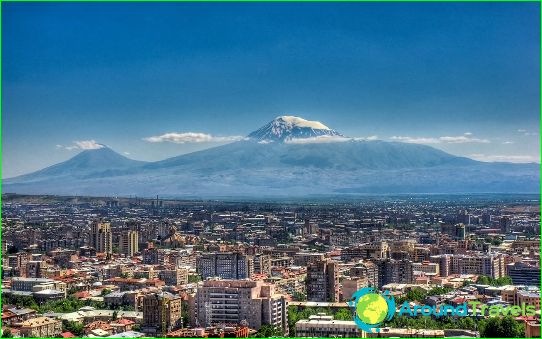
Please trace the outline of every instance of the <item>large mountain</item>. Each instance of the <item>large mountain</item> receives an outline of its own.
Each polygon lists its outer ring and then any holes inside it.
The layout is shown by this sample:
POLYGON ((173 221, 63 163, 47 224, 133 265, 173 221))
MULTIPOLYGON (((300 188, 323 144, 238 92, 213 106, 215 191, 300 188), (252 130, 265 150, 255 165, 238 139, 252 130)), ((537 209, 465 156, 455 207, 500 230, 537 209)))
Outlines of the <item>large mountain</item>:
POLYGON ((291 196, 381 193, 537 193, 539 189, 539 164, 486 163, 452 155, 428 146, 408 143, 358 140, 346 137, 318 122, 283 115, 252 133, 244 140, 156 162, 147 163, 131 160, 116 153, 108 147, 84 151, 67 161, 36 172, 3 181, 3 192, 35 194, 90 195, 123 195, 189 197, 249 196, 257 197, 276 196, 291 196))

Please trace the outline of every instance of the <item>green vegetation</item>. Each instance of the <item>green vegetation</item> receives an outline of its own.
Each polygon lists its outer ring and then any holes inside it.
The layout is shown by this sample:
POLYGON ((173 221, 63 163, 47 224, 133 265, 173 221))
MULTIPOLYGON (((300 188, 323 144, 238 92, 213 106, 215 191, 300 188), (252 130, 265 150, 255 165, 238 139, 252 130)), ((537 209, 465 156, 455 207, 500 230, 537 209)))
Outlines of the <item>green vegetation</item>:
POLYGON ((188 283, 196 283, 201 281, 202 280, 200 275, 188 275, 188 283))
POLYGON ((304 293, 298 292, 294 292, 292 295, 293 299, 297 301, 306 301, 307 299, 306 295, 304 293))
POLYGON ((279 337, 283 337, 284 335, 283 331, 281 329, 268 324, 261 326, 261 328, 252 336, 255 338, 260 338, 279 337))
POLYGON ((436 318, 425 316, 412 317, 408 316, 393 317, 390 321, 385 322, 383 326, 387 327, 398 328, 427 329, 459 329, 475 330, 476 324, 472 318, 466 317, 452 318, 454 317, 442 317, 436 318))
POLYGON ((184 301, 181 301, 181 315, 183 327, 188 327, 188 326, 190 323, 190 304, 186 301, 182 300, 184 301))
POLYGON ((477 284, 496 286, 512 285, 512 281, 511 277, 507 276, 502 277, 497 279, 493 279, 493 278, 486 276, 482 275, 478 277, 477 284))
POLYGON ((288 318, 289 334, 291 337, 295 337, 295 323, 300 320, 304 320, 309 319, 310 316, 315 315, 319 313, 323 313, 327 315, 332 315, 337 320, 352 320, 352 314, 349 308, 341 308, 335 309, 319 307, 308 307, 304 308, 295 306, 288 306, 288 318))
POLYGON ((383 326, 395 328, 430 329, 438 329, 442 330, 449 329, 455 329, 478 330, 481 337, 492 338, 519 338, 524 337, 525 328, 524 324, 515 320, 513 316, 499 317, 493 317, 486 319, 476 320, 470 317, 440 317, 436 318, 423 316, 414 317, 402 316, 400 317, 395 317, 389 321, 385 322, 383 326))
POLYGON ((66 320, 62 320, 62 330, 65 332, 70 332, 75 335, 75 336, 80 337, 84 334, 84 328, 83 324, 76 322, 66 320))
POLYGON ((479 324, 479 329, 481 337, 492 338, 502 338, 506 337, 513 338, 517 338, 524 337, 525 333, 525 325, 517 321, 511 316, 507 316, 502 318, 496 317, 491 318, 482 320, 479 324))
POLYGON ((4 304, 11 304, 20 307, 24 307, 34 309, 40 314, 48 312, 59 313, 67 313, 74 312, 85 306, 90 306, 99 309, 105 308, 105 305, 101 302, 97 302, 89 300, 81 300, 71 296, 63 300, 49 301, 39 305, 35 301, 31 296, 15 296, 11 295, 2 297, 4 304))
POLYGON ((12 334, 10 329, 8 328, 7 328, 3 331, 2 336, 4 338, 13 338, 13 334, 12 334))
POLYGON ((101 296, 105 296, 113 292, 109 289, 106 288, 101 291, 101 296))

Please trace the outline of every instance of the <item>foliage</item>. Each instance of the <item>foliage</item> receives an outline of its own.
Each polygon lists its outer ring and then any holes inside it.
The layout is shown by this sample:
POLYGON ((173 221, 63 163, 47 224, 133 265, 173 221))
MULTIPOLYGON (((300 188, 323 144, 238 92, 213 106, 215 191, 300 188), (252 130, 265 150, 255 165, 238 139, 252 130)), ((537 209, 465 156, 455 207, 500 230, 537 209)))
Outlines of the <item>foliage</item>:
POLYGON ((183 300, 182 302, 181 300, 181 315, 183 327, 188 327, 190 323, 190 305, 188 302, 183 300))
POLYGON ((464 280, 466 281, 463 281, 462 287, 465 287, 470 285, 471 283, 472 285, 472 281, 468 280, 464 280))
POLYGON ((457 318, 447 317, 441 317, 435 318, 423 316, 414 317, 403 316, 399 317, 395 317, 385 323, 384 326, 396 328, 430 329, 456 329, 458 328, 471 330, 475 330, 476 326, 475 320, 469 317, 461 317, 457 318))
POLYGON ((293 299, 297 301, 306 301, 307 299, 306 294, 299 292, 294 292, 292 295, 293 299))
POLYGON ((104 308, 104 304, 101 302, 97 302, 89 300, 84 301, 71 296, 65 299, 45 302, 39 306, 31 296, 21 296, 7 295, 2 297, 5 304, 11 304, 20 307, 25 307, 33 309, 40 313, 52 312, 55 313, 67 313, 74 312, 85 306, 90 306, 99 309, 104 308))
POLYGON ((289 335, 295 338, 295 323, 300 320, 307 319, 311 316, 321 313, 328 315, 332 315, 336 320, 353 320, 352 315, 350 309, 346 308, 333 309, 329 308, 317 307, 306 307, 288 306, 288 317, 289 335))
POLYGON ((493 317, 480 321, 479 329, 480 331, 481 337, 494 338, 505 338, 503 337, 517 338, 524 337, 525 333, 525 328, 524 324, 517 321, 511 316, 506 316, 502 318, 497 317, 493 317))
POLYGON ((64 332, 68 331, 69 332, 70 332, 76 336, 81 337, 84 333, 84 328, 83 324, 77 322, 65 320, 63 320, 62 323, 62 327, 64 332))
POLYGON ((511 277, 507 276, 502 277, 497 279, 494 279, 488 276, 482 275, 478 277, 477 284, 487 285, 496 286, 511 285, 512 281, 511 277))
POLYGON ((353 319, 353 315, 351 311, 349 309, 345 308, 340 308, 334 315, 334 319, 337 320, 345 320, 350 321, 353 319))
POLYGON ((111 289, 106 288, 101 291, 101 296, 105 296, 111 293, 112 293, 111 289))
POLYGON ((268 324, 265 324, 255 333, 253 337, 258 338, 280 337, 283 337, 284 335, 283 331, 279 328, 268 324))
POLYGON ((13 338, 13 334, 12 334, 10 329, 8 328, 7 328, 3 331, 2 336, 4 338, 13 338))
POLYGON ((188 283, 196 283, 201 281, 202 280, 200 275, 188 275, 188 283))

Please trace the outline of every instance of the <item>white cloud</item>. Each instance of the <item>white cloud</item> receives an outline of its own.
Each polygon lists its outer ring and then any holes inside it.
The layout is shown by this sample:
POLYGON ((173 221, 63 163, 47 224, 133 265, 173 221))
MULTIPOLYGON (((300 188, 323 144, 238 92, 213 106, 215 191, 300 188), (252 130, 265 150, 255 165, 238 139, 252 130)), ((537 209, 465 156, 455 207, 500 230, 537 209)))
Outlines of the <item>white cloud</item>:
POLYGON ((540 163, 540 156, 522 155, 490 155, 480 154, 476 154, 472 154, 469 156, 473 159, 486 162, 503 162, 524 163, 540 163))
POLYGON ((125 152, 127 151, 123 152, 123 154, 128 155, 132 154, 129 152, 125 152))
POLYGON ((398 136, 393 136, 389 139, 397 141, 408 143, 429 144, 450 143, 448 144, 459 143, 490 143, 489 139, 483 139, 472 137, 472 133, 468 132, 462 135, 456 136, 427 137, 420 137, 398 136))
POLYGON ((357 141, 372 141, 377 140, 378 136, 358 137, 353 137, 355 138, 350 137, 338 136, 323 135, 319 136, 304 138, 295 138, 287 139, 283 142, 291 144, 302 144, 325 143, 334 143, 338 142, 357 141))
POLYGON ((352 138, 357 141, 373 141, 378 140, 378 136, 374 135, 372 136, 362 137, 360 137, 352 138))
POLYGON ((152 143, 169 142, 181 144, 188 143, 197 143, 220 142, 230 142, 242 140, 245 138, 241 136, 214 136, 209 134, 193 132, 188 132, 180 133, 170 132, 172 133, 167 133, 157 136, 153 136, 142 139, 152 143))
POLYGON ((504 141, 503 144, 513 144, 516 142, 512 141, 504 141))
POLYGON ((95 140, 83 140, 81 141, 74 141, 72 145, 65 146, 63 145, 57 144, 56 147, 57 149, 74 150, 78 149, 83 150, 87 150, 100 149, 105 147, 105 145, 97 143, 95 140))
POLYGON ((461 136, 444 136, 439 138, 439 140, 444 142, 447 143, 489 143, 491 142, 487 139, 474 138, 469 135, 470 134, 465 134, 461 136))
POLYGON ((343 142, 352 140, 352 138, 343 137, 341 136, 336 136, 323 135, 319 136, 304 138, 295 138, 287 139, 283 142, 290 144, 302 144, 323 143, 328 143, 343 142))
POLYGON ((418 137, 398 136, 393 136, 389 139, 396 141, 408 143, 430 144, 438 143, 440 142, 438 138, 432 138, 418 137))
POLYGON ((524 129, 523 129, 518 129, 517 132, 522 133, 524 133, 528 131, 524 129))

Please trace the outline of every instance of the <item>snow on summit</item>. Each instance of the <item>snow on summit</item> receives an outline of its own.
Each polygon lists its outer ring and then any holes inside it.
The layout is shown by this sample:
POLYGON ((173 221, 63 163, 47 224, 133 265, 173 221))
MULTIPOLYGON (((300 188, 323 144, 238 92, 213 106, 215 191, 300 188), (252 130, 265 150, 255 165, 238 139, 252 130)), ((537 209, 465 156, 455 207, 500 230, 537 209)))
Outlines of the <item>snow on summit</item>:
POLYGON ((251 133, 248 137, 254 139, 267 142, 274 141, 286 141, 294 139, 311 138, 323 136, 342 136, 340 134, 320 122, 307 120, 296 116, 280 116, 256 131, 251 133))
POLYGON ((323 124, 318 121, 312 121, 306 120, 302 118, 294 116, 279 116, 273 120, 273 123, 278 124, 282 124, 280 123, 284 122, 289 126, 306 127, 316 129, 330 130, 330 128, 323 124))

